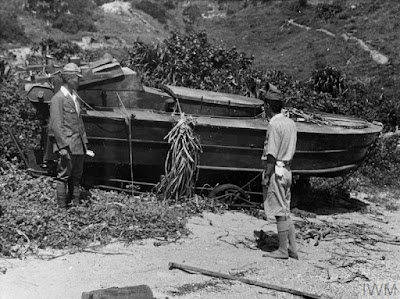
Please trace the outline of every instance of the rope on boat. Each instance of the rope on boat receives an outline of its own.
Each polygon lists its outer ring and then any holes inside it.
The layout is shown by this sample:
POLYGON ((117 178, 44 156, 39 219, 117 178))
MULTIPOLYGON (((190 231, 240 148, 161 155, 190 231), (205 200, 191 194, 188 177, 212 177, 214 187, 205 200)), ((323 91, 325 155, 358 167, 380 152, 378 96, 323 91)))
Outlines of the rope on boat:
POLYGON ((133 173, 133 163, 132 144, 132 115, 129 114, 118 93, 116 91, 117 97, 121 105, 123 113, 124 113, 126 125, 128 126, 128 135, 129 151, 130 167, 131 185, 131 190, 132 194, 134 194, 133 173))

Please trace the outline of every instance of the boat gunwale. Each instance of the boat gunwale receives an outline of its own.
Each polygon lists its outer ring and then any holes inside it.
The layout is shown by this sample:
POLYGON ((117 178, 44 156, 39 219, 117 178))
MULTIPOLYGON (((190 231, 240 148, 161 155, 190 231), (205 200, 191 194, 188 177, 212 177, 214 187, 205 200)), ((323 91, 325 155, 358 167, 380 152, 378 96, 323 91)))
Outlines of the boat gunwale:
MULTIPOLYGON (((111 111, 106 111, 88 110, 84 116, 103 118, 103 117, 115 120, 125 120, 126 117, 133 115, 135 120, 143 121, 166 122, 164 121, 174 122, 181 114, 142 108, 132 108, 122 109, 118 107, 114 107, 111 111), (156 117, 148 117, 150 116, 158 116, 156 117)), ((259 116, 249 117, 210 116, 203 115, 187 114, 184 115, 189 115, 195 119, 197 124, 229 128, 255 130, 262 130, 266 131, 268 128, 268 120, 259 116), (220 122, 224 120, 224 124, 220 122)), ((353 128, 339 126, 319 125, 309 122, 295 121, 299 133, 321 134, 334 135, 359 135, 378 134, 382 131, 382 127, 366 121, 367 127, 365 128, 353 128)))

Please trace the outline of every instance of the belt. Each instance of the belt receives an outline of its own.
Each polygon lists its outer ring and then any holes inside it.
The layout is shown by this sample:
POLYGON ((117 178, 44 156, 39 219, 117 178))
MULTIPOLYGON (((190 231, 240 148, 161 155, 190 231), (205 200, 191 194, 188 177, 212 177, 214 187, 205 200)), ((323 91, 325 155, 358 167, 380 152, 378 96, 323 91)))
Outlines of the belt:
POLYGON ((290 165, 290 161, 276 161, 276 165, 279 167, 283 167, 288 166, 290 165))

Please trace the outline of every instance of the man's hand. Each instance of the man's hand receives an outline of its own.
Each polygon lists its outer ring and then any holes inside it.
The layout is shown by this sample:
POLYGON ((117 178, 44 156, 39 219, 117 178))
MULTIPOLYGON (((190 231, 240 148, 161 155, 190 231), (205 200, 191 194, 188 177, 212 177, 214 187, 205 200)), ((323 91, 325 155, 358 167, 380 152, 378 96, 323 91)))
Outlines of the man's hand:
POLYGON ((266 175, 266 171, 264 170, 262 174, 262 178, 261 185, 267 187, 268 187, 269 181, 269 176, 266 175))
POLYGON ((65 157, 69 159, 70 158, 68 150, 64 148, 65 149, 61 149, 59 152, 60 156, 65 157))
POLYGON ((95 155, 95 153, 91 150, 87 150, 86 152, 86 156, 87 155, 91 157, 94 157, 95 155))
POLYGON ((264 178, 266 179, 262 179, 261 185, 263 186, 268 187, 269 182, 269 178, 264 178))

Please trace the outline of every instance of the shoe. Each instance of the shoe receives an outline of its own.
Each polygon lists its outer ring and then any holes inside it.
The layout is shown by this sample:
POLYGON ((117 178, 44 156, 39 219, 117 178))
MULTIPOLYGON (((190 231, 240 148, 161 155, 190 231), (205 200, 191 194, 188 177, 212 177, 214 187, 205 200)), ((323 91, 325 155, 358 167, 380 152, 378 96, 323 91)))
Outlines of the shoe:
POLYGON ((299 258, 298 253, 294 251, 292 251, 289 247, 288 252, 288 256, 291 258, 298 260, 299 258))
POLYGON ((278 249, 278 250, 271 252, 266 253, 261 256, 266 257, 270 257, 276 259, 288 259, 289 257, 289 256, 288 252, 284 252, 278 249))
POLYGON ((80 202, 80 191, 79 186, 74 186, 71 194, 72 194, 71 202, 71 206, 79 206, 80 202))
POLYGON ((58 181, 56 187, 56 200, 57 204, 60 208, 65 209, 67 206, 67 187, 65 183, 60 181, 58 181))

